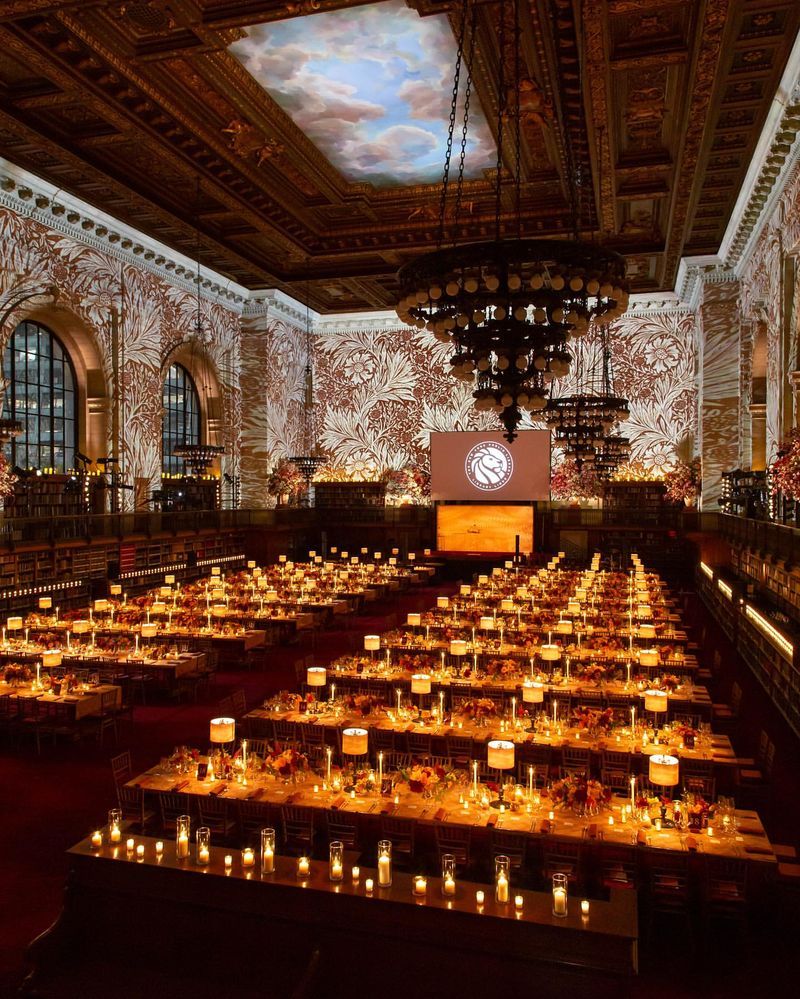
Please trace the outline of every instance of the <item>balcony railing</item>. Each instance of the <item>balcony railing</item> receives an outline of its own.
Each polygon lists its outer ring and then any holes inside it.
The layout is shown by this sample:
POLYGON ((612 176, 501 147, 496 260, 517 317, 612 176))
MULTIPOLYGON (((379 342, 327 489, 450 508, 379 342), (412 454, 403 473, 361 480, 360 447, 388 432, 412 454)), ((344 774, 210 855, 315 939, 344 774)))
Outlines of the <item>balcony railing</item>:
POLYGON ((719 514, 720 531, 725 538, 735 544, 778 557, 787 562, 800 563, 800 529, 773 522, 741 517, 727 514, 719 514))

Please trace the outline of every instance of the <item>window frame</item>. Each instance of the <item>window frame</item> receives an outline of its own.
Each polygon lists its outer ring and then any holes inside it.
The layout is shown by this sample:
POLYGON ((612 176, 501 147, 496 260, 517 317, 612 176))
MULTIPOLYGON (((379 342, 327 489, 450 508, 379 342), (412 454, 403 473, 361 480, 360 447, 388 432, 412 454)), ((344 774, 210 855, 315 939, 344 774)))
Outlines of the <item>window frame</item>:
POLYGON ((178 361, 172 361, 169 366, 162 382, 161 473, 172 475, 183 473, 185 466, 183 459, 174 456, 173 451, 176 446, 182 444, 200 444, 202 439, 202 410, 199 392, 190 371, 178 361), (183 404, 172 404, 167 394, 170 390, 183 392, 183 404), (175 430, 171 424, 171 415, 176 415, 175 430), (180 375, 179 382, 173 380, 173 371, 180 375))

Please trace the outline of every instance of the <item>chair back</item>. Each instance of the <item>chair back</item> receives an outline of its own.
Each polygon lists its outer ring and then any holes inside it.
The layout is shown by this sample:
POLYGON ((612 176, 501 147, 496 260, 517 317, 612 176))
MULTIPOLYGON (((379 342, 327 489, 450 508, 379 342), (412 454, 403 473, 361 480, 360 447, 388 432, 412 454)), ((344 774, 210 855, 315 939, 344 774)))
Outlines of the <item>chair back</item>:
POLYGON ((281 816, 284 840, 284 844, 287 849, 310 854, 313 848, 314 832, 314 811, 311 807, 301 806, 284 805, 281 809, 281 816))
POLYGON ((472 826, 452 825, 438 822, 434 824, 436 846, 440 863, 443 854, 452 854, 455 858, 456 866, 462 869, 470 865, 470 851, 472 826))
POLYGON ((389 839, 392 843, 393 856, 399 856, 409 861, 414 857, 416 824, 413 819, 399 818, 391 816, 381 816, 380 825, 380 835, 382 839, 389 839))
POLYGON ((178 816, 190 813, 189 795, 184 793, 168 793, 159 795, 159 804, 162 828, 165 833, 175 833, 178 816))
POLYGON ((343 813, 339 810, 327 809, 325 813, 328 837, 330 841, 337 840, 341 841, 345 848, 353 850, 358 849, 359 835, 359 826, 357 817, 352 814, 343 813))
POLYGON ((113 778, 115 785, 127 783, 132 777, 132 762, 130 750, 127 750, 111 758, 110 762, 113 778))

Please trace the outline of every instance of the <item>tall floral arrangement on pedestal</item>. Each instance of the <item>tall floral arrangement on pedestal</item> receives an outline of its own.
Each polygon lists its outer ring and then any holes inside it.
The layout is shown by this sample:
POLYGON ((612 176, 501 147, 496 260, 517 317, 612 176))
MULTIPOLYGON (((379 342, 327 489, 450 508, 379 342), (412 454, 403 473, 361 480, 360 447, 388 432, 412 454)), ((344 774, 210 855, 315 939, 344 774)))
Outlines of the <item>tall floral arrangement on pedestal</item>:
POLYGON ((667 498, 673 502, 690 504, 696 499, 701 487, 701 460, 698 456, 690 462, 678 461, 672 470, 668 471, 664 477, 664 481, 667 488, 666 493, 667 498))
POLYGON ((279 460, 267 479, 267 491, 269 495, 275 497, 290 496, 301 488, 303 484, 302 476, 295 465, 287 459, 283 458, 279 460))
POLYGON ((565 459, 555 467, 551 474, 550 489, 552 498, 558 500, 589 500, 599 497, 601 490, 600 483, 594 470, 585 466, 579 466, 573 459, 565 459))
POLYGON ((777 457, 769 467, 770 492, 774 495, 780 491, 785 499, 800 499, 800 432, 793 430, 788 440, 782 443, 777 457))
POLYGON ((0 450, 0 505, 2 505, 3 501, 13 493, 15 485, 17 481, 17 477, 13 472, 9 461, 6 455, 0 450))
POLYGON ((419 504, 425 502, 430 493, 430 478, 427 473, 415 466, 410 464, 398 469, 387 469, 380 478, 386 486, 386 500, 389 505, 399 505, 405 503, 412 503, 419 504))

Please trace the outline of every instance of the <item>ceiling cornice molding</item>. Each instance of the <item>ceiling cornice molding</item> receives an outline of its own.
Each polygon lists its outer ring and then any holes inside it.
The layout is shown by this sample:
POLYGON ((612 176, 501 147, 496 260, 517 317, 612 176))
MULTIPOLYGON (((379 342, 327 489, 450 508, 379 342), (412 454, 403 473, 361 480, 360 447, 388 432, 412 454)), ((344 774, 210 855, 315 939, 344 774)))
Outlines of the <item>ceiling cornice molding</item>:
POLYGON ((321 317, 318 313, 310 309, 306 310, 304 305, 278 289, 251 291, 242 313, 243 320, 262 318, 276 318, 287 321, 300 327, 305 328, 307 320, 313 330, 321 317))
MULTIPOLYGON (((30 217, 53 230, 126 263, 150 272, 169 284, 195 294, 197 287, 197 262, 181 254, 124 223, 0 157, 0 203, 22 216, 30 217)), ((222 275, 200 265, 200 293, 204 299, 239 314, 251 294, 247 289, 222 275)))

